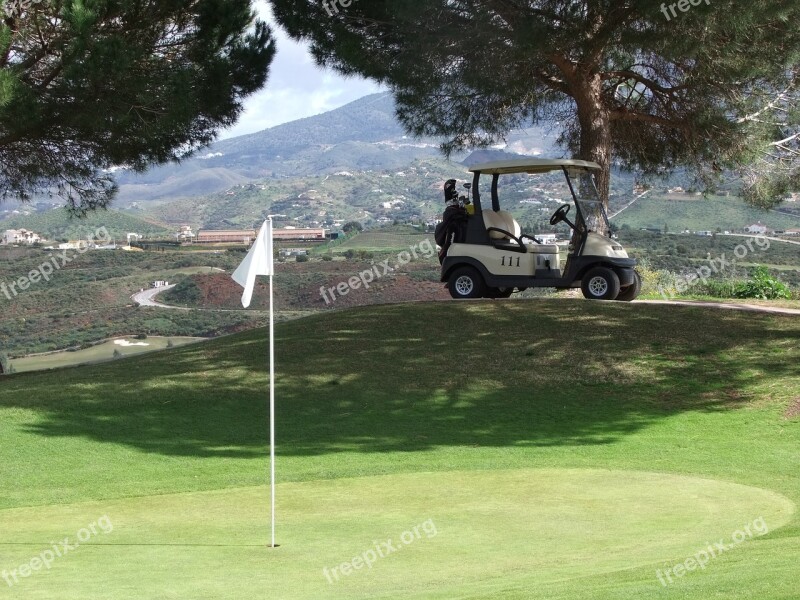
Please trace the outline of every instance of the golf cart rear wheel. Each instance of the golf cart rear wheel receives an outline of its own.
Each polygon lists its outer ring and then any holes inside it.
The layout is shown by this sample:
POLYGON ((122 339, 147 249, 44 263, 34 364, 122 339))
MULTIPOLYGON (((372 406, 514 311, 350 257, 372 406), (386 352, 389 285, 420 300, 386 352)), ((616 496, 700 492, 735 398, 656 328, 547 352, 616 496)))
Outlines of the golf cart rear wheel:
POLYGON ((634 300, 640 294, 642 286, 642 281, 640 275, 634 271, 634 283, 621 289, 621 290, 615 300, 629 302, 634 300))
POLYGON ((605 267, 596 267, 589 270, 584 276, 581 283, 582 292, 585 298, 595 300, 614 300, 619 295, 620 289, 620 281, 618 276, 612 269, 605 267))
POLYGON ((480 274, 475 268, 468 266, 463 266, 454 270, 448 281, 448 288, 453 299, 460 299, 483 298, 486 292, 486 286, 480 274))
POLYGON ((487 289, 486 298, 499 299, 508 298, 514 293, 514 288, 499 288, 489 287, 487 289))

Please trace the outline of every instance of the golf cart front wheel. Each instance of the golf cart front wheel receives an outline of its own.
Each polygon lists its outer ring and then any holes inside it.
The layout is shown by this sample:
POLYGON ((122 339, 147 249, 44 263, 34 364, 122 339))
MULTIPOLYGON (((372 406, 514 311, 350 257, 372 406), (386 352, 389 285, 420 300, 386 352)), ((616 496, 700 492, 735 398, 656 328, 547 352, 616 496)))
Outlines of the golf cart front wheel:
POLYGON ((475 268, 468 266, 464 266, 454 270, 448 281, 448 288, 453 299, 463 299, 482 298, 486 292, 486 286, 480 274, 475 268))
POLYGON ((641 292, 642 285, 642 281, 638 272, 634 271, 634 283, 621 289, 621 290, 615 300, 629 302, 635 300, 641 292))
POLYGON ((589 270, 584 276, 581 283, 582 292, 585 298, 593 300, 614 300, 620 294, 620 281, 618 276, 612 269, 605 267, 596 267, 589 270))

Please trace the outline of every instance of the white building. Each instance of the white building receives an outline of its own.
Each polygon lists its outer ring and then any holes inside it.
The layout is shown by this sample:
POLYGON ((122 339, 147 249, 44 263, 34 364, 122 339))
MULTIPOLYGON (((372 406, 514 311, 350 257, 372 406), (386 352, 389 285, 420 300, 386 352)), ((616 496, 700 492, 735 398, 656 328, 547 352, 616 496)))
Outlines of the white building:
POLYGON ((557 243, 557 234, 536 234, 534 237, 542 244, 553 244, 557 243))
POLYGON ((36 233, 23 229, 15 230, 11 229, 5 231, 3 235, 2 242, 3 245, 30 245, 41 242, 42 238, 36 233))
POLYGON ((745 232, 753 234, 765 234, 770 230, 766 226, 758 222, 758 223, 750 225, 744 228, 745 232))
POLYGON ((175 235, 178 240, 187 240, 191 241, 196 237, 190 225, 182 225, 179 230, 175 235))

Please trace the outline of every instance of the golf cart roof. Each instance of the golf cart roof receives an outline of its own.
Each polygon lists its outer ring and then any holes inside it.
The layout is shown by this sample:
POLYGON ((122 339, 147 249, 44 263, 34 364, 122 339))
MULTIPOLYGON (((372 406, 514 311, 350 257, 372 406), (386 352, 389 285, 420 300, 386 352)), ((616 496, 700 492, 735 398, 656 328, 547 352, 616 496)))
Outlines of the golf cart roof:
POLYGON ((524 158, 514 160, 496 161, 475 165, 469 168, 470 172, 480 172, 486 174, 501 174, 522 173, 537 174, 556 170, 560 170, 564 167, 583 168, 591 170, 599 170, 602 168, 597 163, 588 161, 567 159, 552 159, 524 158))

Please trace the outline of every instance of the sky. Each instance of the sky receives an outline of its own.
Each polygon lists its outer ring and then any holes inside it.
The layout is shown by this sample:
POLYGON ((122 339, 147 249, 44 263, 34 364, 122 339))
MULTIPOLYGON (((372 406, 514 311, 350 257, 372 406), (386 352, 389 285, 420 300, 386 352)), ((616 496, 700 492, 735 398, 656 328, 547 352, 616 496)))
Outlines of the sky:
POLYGON ((263 89, 246 100, 244 112, 235 126, 221 132, 219 138, 223 139, 257 132, 283 123, 329 111, 369 94, 384 90, 374 83, 360 78, 345 78, 334 72, 318 67, 308 52, 307 47, 291 40, 272 18, 269 5, 259 0, 256 4, 260 17, 271 24, 276 39, 277 53, 271 66, 267 83, 263 89))

